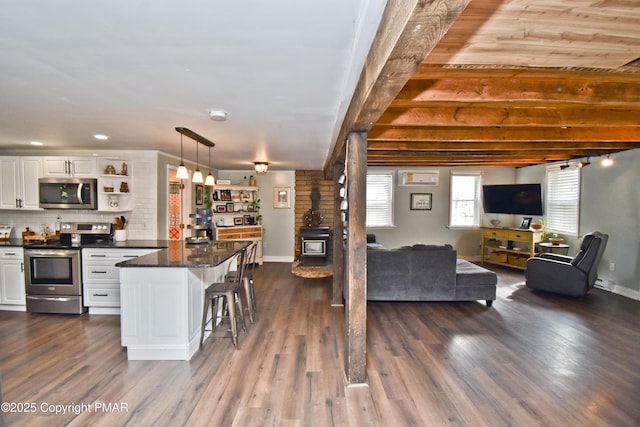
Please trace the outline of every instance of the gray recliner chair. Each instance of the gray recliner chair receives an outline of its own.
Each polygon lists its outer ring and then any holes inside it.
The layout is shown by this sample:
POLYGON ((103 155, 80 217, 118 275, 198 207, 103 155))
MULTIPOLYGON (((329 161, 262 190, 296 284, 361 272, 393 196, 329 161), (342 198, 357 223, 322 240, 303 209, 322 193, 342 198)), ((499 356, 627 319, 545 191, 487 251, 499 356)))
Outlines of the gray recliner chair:
POLYGON ((532 289, 562 294, 576 297, 585 295, 594 285, 598 275, 597 270, 607 243, 608 235, 596 232, 584 235, 579 252, 573 257, 549 253, 543 253, 528 260, 525 271, 526 286, 532 289))

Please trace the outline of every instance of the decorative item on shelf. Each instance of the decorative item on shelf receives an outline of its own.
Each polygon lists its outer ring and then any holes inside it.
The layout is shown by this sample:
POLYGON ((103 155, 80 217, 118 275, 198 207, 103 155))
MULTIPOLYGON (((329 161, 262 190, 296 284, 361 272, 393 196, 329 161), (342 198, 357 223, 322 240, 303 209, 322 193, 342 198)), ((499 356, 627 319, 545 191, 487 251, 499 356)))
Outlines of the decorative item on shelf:
POLYGON ((543 227, 544 226, 540 223, 532 223, 530 226, 532 229, 538 231, 542 229, 543 227))
POLYGON ((549 240, 549 244, 550 243, 553 245, 558 245, 564 242, 564 240, 563 238, 555 237, 551 237, 547 240, 549 240))
POLYGON ((262 219, 262 215, 259 213, 260 209, 260 199, 250 202, 247 206, 247 211, 249 212, 253 212, 257 215, 254 216, 255 220, 255 224, 260 224, 262 219))
POLYGON ((127 183, 128 182, 122 181, 120 185, 120 187, 119 191, 122 193, 128 193, 129 191, 129 184, 127 183))
POLYGON ((119 207, 119 201, 117 197, 110 197, 108 201, 108 205, 110 209, 118 209, 119 207))
POLYGON ((107 165, 105 169, 104 174, 109 175, 114 175, 116 174, 116 170, 114 166, 110 164, 108 165, 107 165))
POLYGON ((253 176, 252 174, 249 178, 249 186, 256 186, 257 184, 256 180, 253 176))
POLYGON ((532 218, 530 217, 523 217, 520 227, 522 229, 529 229, 531 224, 532 218))
POLYGON ((495 219, 490 220, 490 224, 495 227, 498 227, 501 221, 499 219, 495 218, 495 219))
POLYGON ((128 166, 124 161, 122 164, 121 175, 124 176, 128 176, 128 166))
POLYGON ((104 186, 103 188, 105 193, 112 193, 114 191, 114 187, 108 186, 104 186))

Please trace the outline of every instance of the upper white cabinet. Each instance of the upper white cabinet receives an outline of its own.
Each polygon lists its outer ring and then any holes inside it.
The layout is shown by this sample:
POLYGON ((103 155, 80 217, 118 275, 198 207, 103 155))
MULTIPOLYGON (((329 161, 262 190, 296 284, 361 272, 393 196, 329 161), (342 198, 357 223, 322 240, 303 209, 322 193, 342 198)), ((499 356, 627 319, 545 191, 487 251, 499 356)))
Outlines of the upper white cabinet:
POLYGON ((39 210, 39 189, 38 180, 42 175, 42 171, 40 159, 36 157, 1 157, 0 160, 0 209, 16 209, 39 210))
POLYGON ((128 159, 112 158, 99 158, 97 163, 98 171, 98 211, 104 211, 121 212, 133 210, 132 187, 132 161, 128 159))
POLYGON ((44 177, 83 177, 96 178, 96 159, 92 157, 45 157, 43 161, 44 177))

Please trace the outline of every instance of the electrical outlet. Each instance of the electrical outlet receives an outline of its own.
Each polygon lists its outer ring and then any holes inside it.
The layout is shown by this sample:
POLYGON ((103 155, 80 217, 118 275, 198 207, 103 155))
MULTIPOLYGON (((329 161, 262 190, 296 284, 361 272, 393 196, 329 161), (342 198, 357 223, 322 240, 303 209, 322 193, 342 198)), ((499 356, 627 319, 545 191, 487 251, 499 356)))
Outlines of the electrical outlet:
POLYGON ((615 271, 615 262, 610 262, 609 268, 611 272, 615 271))

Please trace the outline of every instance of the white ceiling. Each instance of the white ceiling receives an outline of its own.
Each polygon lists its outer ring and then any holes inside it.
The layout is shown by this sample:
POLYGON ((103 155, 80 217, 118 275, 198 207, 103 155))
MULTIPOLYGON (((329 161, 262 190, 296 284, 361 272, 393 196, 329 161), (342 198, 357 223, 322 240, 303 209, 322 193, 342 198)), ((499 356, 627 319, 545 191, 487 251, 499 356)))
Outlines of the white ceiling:
MULTIPOLYGON (((248 169, 254 161, 269 161, 272 169, 321 169, 336 137, 386 2, 382 0, 277 0, 265 1, 237 0, 224 2, 215 0, 114 0, 107 2, 71 0, 0 0, 0 132, 0 154, 26 150, 35 155, 45 149, 152 149, 180 156, 180 135, 174 130, 176 126, 186 127, 215 143, 211 166, 220 169, 248 169), (207 114, 210 109, 227 110, 227 122, 212 122, 207 114), (98 133, 110 136, 107 142, 96 141, 91 135, 98 133), (46 144, 39 148, 28 145, 35 139, 46 144)), ((184 158, 196 160, 196 142, 184 137, 184 158)), ((200 145, 200 161, 207 161, 207 151, 200 145)))

